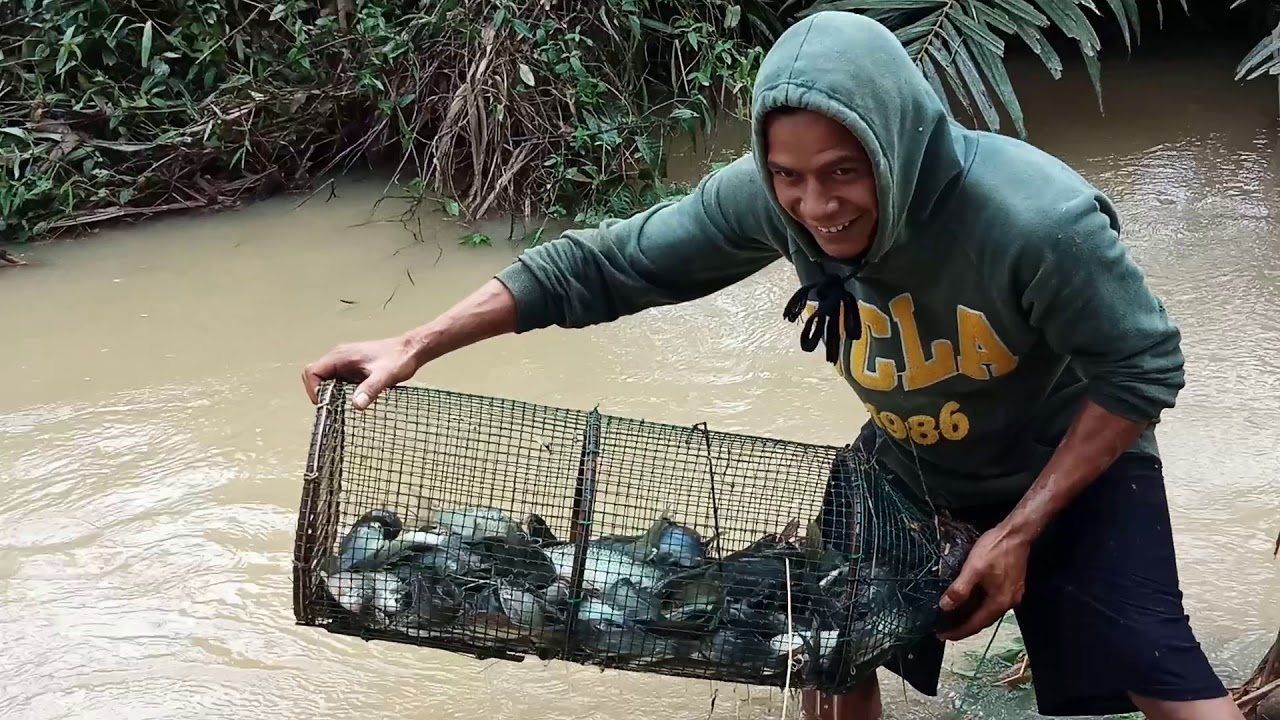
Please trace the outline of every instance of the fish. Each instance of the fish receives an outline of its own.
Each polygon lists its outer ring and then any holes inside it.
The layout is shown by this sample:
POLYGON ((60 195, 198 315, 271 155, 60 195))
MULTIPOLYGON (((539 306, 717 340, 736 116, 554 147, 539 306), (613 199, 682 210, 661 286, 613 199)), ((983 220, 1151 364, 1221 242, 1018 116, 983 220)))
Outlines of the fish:
POLYGON ((785 670, 786 660, 785 654, 781 655, 772 648, 770 644, 754 633, 732 628, 723 628, 709 635, 699 646, 696 654, 698 658, 718 665, 731 666, 735 672, 776 673, 785 670))
POLYGON ((483 538, 470 543, 469 550, 484 569, 489 571, 492 578, 513 578, 539 590, 547 588, 555 582, 558 576, 558 569, 545 551, 535 546, 507 542, 494 538, 483 538))
POLYGON ((376 567, 384 561, 383 556, 386 551, 386 543, 397 537, 403 529, 402 521, 393 511, 383 508, 367 511, 357 520, 340 544, 336 562, 336 568, 329 568, 338 573, 376 567))
POLYGON ((691 657, 696 650, 698 644, 654 635, 646 632, 640 627, 600 620, 587 620, 576 625, 574 633, 579 649, 598 660, 606 658, 612 661, 637 661, 654 662, 676 657, 691 657))
POLYGON ((804 630, 780 634, 769 640, 769 646, 775 654, 805 654, 815 651, 819 659, 827 659, 835 649, 841 632, 835 630, 829 630, 816 632, 804 630))
POLYGON ((486 559, 471 549, 459 535, 446 535, 435 547, 420 546, 396 558, 395 571, 405 579, 416 569, 426 570, 440 576, 467 576, 486 566, 486 559))
POLYGON ((531 513, 526 519, 525 530, 532 543, 536 545, 551 544, 555 544, 559 542, 546 520, 536 513, 531 513))
POLYGON ((629 577, 622 577, 606 587, 603 592, 603 600, 610 606, 617 609, 625 620, 633 622, 647 622, 656 620, 662 617, 662 601, 655 595, 646 589, 638 587, 629 577))
MULTIPOLYGON (((618 579, 627 578, 638 588, 649 589, 656 588, 669 578, 668 573, 653 565, 636 561, 629 555, 599 545, 587 544, 583 571, 582 586, 590 592, 601 592, 618 579)), ((555 567, 558 577, 567 582, 571 582, 577 547, 571 542, 546 549, 545 553, 555 567)))
POLYGON ((445 578, 421 571, 413 574, 407 584, 409 600, 402 614, 404 626, 410 628, 420 628, 452 624, 460 617, 463 607, 463 596, 454 584, 445 578))
POLYGON ((384 541, 376 552, 366 560, 363 566, 372 569, 383 568, 411 555, 432 550, 445 544, 449 541, 450 536, 440 533, 418 530, 403 533, 396 537, 384 541))
POLYGON ((698 533, 689 527, 668 521, 662 528, 655 552, 650 561, 657 564, 685 568, 697 567, 705 561, 708 542, 703 540, 698 533))
POLYGON ((494 586, 502 612, 511 620, 512 624, 522 629, 539 630, 558 623, 560 619, 555 611, 539 596, 518 584, 500 579, 494 586))
POLYGON ((971 525, 954 521, 945 515, 938 518, 939 538, 940 542, 938 575, 940 580, 948 585, 958 577, 969 552, 979 537, 978 531, 971 525))
POLYGON ((904 605, 895 605, 880 610, 852 623, 844 638, 851 648, 846 650, 845 662, 859 670, 869 664, 878 664, 886 654, 919 635, 922 627, 927 628, 904 605))
POLYGON ((589 622, 596 621, 609 623, 620 627, 627 625, 627 618, 624 611, 600 599, 592 598, 586 598, 578 610, 577 620, 589 622))
MULTIPOLYGON (((719 535, 704 540, 696 530, 663 515, 639 535, 604 535, 586 541, 581 588, 576 614, 569 600, 578 544, 558 539, 542 516, 531 512, 520 524, 504 509, 473 504, 427 512, 414 530, 407 530, 393 511, 379 508, 364 514, 344 539, 332 568, 345 571, 324 575, 329 592, 344 610, 409 634, 423 635, 451 625, 472 634, 475 641, 519 640, 522 645, 564 641, 569 616, 575 616, 572 644, 589 659, 633 663, 675 659, 720 666, 728 677, 748 678, 782 671, 793 661, 803 681, 845 682, 849 666, 861 670, 881 662, 889 651, 928 629, 928 609, 912 610, 894 581, 909 576, 934 584, 933 568, 897 567, 923 551, 919 543, 903 546, 904 557, 894 557, 888 548, 867 546, 862 557, 846 553, 861 539, 861 488, 850 484, 840 501, 855 504, 840 524, 834 513, 810 521, 801 535, 801 520, 791 520, 781 532, 764 534, 743 549, 718 558, 707 550, 719 535), (838 525, 824 537, 822 521, 838 525)), ((944 518, 937 572, 943 578, 957 572, 976 535, 944 518)), ((916 520, 906 533, 925 526, 916 520)))
POLYGON ((666 567, 693 568, 701 565, 706 556, 706 548, 710 541, 704 541, 695 530, 670 520, 665 514, 655 521, 645 533, 637 536, 614 535, 604 536, 591 540, 594 545, 626 555, 634 560, 666 567))
POLYGON ((326 589, 342 608, 355 615, 360 615, 371 609, 376 610, 386 615, 394 615, 406 609, 410 603, 407 586, 395 575, 383 571, 363 572, 344 571, 325 577, 326 589))
POLYGON ((470 542, 484 538, 515 538, 524 536, 524 529, 502 509, 488 506, 464 506, 454 509, 434 510, 427 513, 430 520, 418 528, 422 530, 431 530, 442 531, 461 536, 463 541, 470 542))

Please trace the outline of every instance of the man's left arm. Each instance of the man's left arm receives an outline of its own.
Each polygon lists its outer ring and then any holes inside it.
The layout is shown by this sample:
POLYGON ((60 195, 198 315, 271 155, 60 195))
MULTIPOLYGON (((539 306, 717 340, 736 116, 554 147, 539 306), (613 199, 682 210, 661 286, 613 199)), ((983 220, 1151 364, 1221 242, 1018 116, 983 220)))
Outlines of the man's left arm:
POLYGON ((1082 370, 1088 384, 1085 402, 1039 477, 1005 520, 978 540, 956 581, 947 590, 939 605, 947 613, 966 603, 978 587, 984 592, 976 611, 940 638, 957 641, 989 626, 1021 601, 1030 545, 1058 513, 1138 440, 1146 428, 1157 421, 1164 410, 1172 407, 1185 382, 1179 331, 1118 239, 1118 224, 1110 205, 1100 196, 1086 196, 1064 209, 1064 215, 1077 218, 1055 243, 1028 246, 1012 265, 1013 281, 1020 290, 1024 311, 1054 349, 1072 358, 1082 370))

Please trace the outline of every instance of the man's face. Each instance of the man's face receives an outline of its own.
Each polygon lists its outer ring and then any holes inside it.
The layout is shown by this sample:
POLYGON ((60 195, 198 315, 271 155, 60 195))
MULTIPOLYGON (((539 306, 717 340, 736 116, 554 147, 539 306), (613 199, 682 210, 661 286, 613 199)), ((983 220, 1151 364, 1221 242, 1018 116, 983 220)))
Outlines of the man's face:
POLYGON ((823 115, 805 110, 793 110, 769 117, 766 128, 767 158, 775 193, 782 205, 795 220, 809 229, 824 252, 836 259, 853 259, 868 251, 875 236, 878 216, 875 177, 866 151, 849 130, 839 123, 823 115))

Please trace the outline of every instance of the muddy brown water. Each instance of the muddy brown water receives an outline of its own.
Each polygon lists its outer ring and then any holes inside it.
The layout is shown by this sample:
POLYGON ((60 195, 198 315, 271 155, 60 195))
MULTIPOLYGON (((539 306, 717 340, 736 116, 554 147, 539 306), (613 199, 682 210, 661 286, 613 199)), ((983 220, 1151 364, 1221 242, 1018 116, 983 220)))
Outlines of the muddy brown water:
MULTIPOLYGON (((302 365, 339 341, 386 336, 432 318, 511 259, 514 247, 460 248, 462 229, 439 217, 425 217, 426 240, 417 244, 395 220, 368 223, 381 180, 339 180, 334 200, 283 198, 213 217, 177 217, 106 231, 86 240, 19 248, 31 266, 0 271, 0 307, 4 307, 0 418, 0 718, 529 718, 574 719, 778 717, 781 693, 535 661, 513 664, 334 635, 293 624, 290 590, 292 540, 312 412, 297 376, 302 365)), ((1034 141, 1071 162, 1115 197, 1126 216, 1126 241, 1184 330, 1189 385, 1160 429, 1188 612, 1215 666, 1233 683, 1248 673, 1280 624, 1280 566, 1269 555, 1280 518, 1280 182, 1274 83, 1232 84, 1233 55, 1106 64, 1107 115, 1101 117, 1081 72, 1054 84, 1036 67, 1018 73, 1034 141)), ((779 264, 715 296, 583 331, 551 330, 484 343, 433 363, 415 381, 452 389, 686 424, 706 421, 715 429, 834 443, 847 441, 866 417, 859 403, 817 356, 803 353, 780 312, 795 283, 786 266, 779 264)), ((949 675, 943 698, 928 701, 884 676, 890 718, 945 718, 966 684, 949 675)), ((1026 695, 979 701, 988 715, 1024 716, 1026 695)), ((714 142, 717 157, 738 148, 742 128, 730 126, 714 142)), ((962 648, 981 652, 989 631, 962 648)), ((966 655, 954 648, 948 660, 963 669, 966 655)), ((487 230, 505 236, 506 223, 495 221, 487 230)))

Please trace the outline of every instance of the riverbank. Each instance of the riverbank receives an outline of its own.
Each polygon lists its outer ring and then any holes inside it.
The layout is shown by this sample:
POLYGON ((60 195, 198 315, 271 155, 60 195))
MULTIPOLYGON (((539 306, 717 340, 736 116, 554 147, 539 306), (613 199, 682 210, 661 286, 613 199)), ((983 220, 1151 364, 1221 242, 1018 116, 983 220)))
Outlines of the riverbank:
MULTIPOLYGON (((584 223, 631 213, 672 191, 668 169, 672 137, 696 130, 715 132, 715 117, 745 102, 755 67, 771 39, 797 12, 824 4, 788 3, 785 13, 769 3, 707 2, 691 10, 673 0, 612 0, 577 9, 462 0, 432 4, 428 12, 395 0, 320 4, 187 3, 146 11, 137 6, 92 2, 37 10, 0 24, 0 43, 10 50, 0 68, 0 165, 0 237, 8 244, 55 238, 171 212, 225 209, 297 189, 325 193, 324 178, 374 167, 414 209, 423 203, 470 222, 492 211, 584 223)), ((1010 63, 1038 57, 1007 31, 1023 20, 1011 14, 954 24, 944 2, 917 15, 875 15, 903 32, 929 75, 959 113, 991 105, 973 123, 997 122, 1003 131, 1021 130, 1028 120, 1010 94, 1022 81, 1005 82, 1004 65, 977 49, 997 36, 1006 38, 1010 63), (980 63, 995 89, 976 91, 973 74, 936 67, 917 34, 936 20, 945 36, 954 29, 974 54, 954 61, 980 63)), ((1094 82, 1070 95, 1085 104, 1098 86, 1097 67, 1079 66, 1103 41, 1105 64, 1124 62, 1125 43, 1160 36, 1155 17, 1145 8, 1142 29, 1133 17, 1089 16, 1097 32, 1063 31, 1056 15, 1018 30, 1040 48, 1039 64, 1094 82)), ((1256 0, 1229 21, 1251 29, 1234 42, 1239 61, 1254 42, 1256 0)), ((1192 2, 1193 18, 1218 20, 1220 11, 1192 2)))
POLYGON ((18 53, 4 64, 0 143, 10 169, 0 183, 5 239, 20 243, 116 220, 180 210, 226 207, 311 185, 315 178, 365 165, 385 170, 413 202, 438 201, 462 217, 481 217, 490 209, 574 217, 568 208, 603 213, 623 212, 663 189, 663 135, 711 117, 720 101, 742 95, 761 53, 763 17, 736 18, 725 0, 704 3, 696 14, 682 13, 674 2, 607 2, 579 10, 464 0, 434 4, 427 9, 392 0, 317 6, 307 3, 183 3, 145 11, 136 5, 89 2, 66 7, 44 6, 3 26, 0 42, 18 53))

